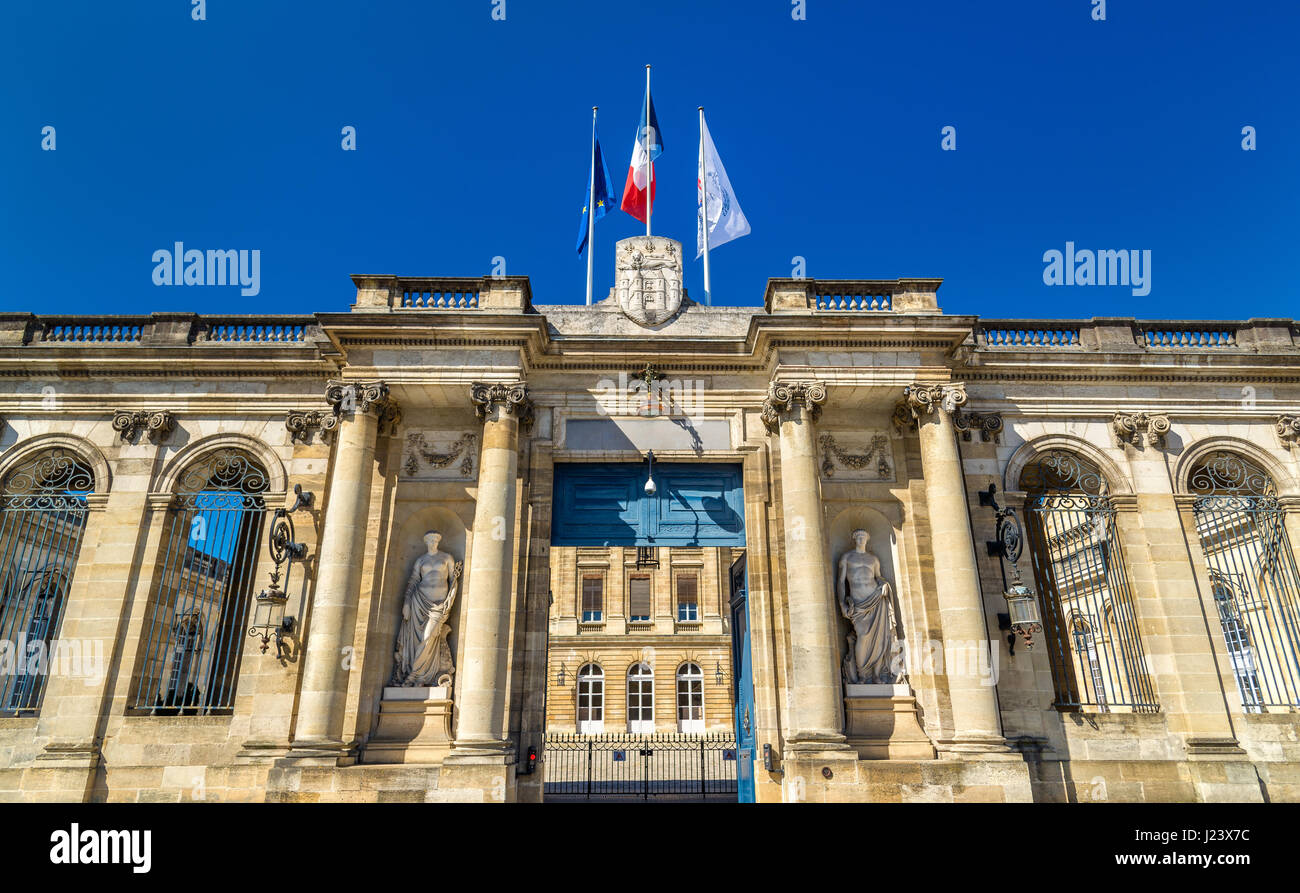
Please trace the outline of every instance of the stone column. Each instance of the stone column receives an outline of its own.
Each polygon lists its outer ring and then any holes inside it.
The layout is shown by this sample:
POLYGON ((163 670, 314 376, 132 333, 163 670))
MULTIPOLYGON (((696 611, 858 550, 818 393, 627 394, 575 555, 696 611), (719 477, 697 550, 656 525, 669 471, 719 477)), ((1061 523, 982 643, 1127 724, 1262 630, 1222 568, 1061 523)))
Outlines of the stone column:
POLYGON ((391 424, 398 414, 385 383, 330 381, 325 395, 335 412, 322 427, 337 437, 332 472, 326 496, 324 528, 318 552, 318 570, 305 646, 302 688, 290 759, 320 759, 329 763, 348 756, 342 738, 349 671, 343 648, 353 645, 360 588, 361 558, 367 546, 367 530, 376 442, 381 419, 391 424))
POLYGON ((788 750, 835 750, 847 748, 843 727, 840 680, 839 638, 833 593, 830 587, 830 558, 826 539, 814 427, 826 397, 825 385, 816 382, 771 384, 761 417, 769 432, 779 434, 782 508, 785 542, 786 592, 791 648, 788 750))
POLYGON ((994 680, 988 672, 991 658, 978 659, 991 649, 977 569, 962 467, 956 444, 952 415, 967 400, 963 384, 916 385, 904 388, 904 401, 918 425, 931 533, 932 554, 945 655, 944 670, 948 684, 953 737, 939 742, 941 750, 964 752, 1003 751, 1007 747, 1001 732, 994 680))
POLYGON ((524 383, 507 384, 474 384, 470 394, 479 418, 484 421, 469 574, 462 609, 465 613, 459 672, 460 685, 455 740, 449 761, 468 761, 478 756, 495 757, 510 754, 510 745, 505 733, 509 632, 515 539, 519 433, 520 424, 531 420, 531 406, 524 383))

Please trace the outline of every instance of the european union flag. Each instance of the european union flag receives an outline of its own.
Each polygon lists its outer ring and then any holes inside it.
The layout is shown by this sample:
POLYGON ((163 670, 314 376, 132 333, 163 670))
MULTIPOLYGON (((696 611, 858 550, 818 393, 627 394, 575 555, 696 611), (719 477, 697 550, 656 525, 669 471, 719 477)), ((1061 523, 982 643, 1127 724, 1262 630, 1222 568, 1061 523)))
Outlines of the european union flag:
MULTIPOLYGON (((595 220, 597 221, 606 215, 610 209, 613 187, 610 175, 604 163, 598 139, 593 128, 593 154, 592 163, 594 172, 595 196, 595 220)), ((577 243, 577 252, 580 256, 586 247, 588 234, 588 215, 592 208, 592 198, 590 184, 582 210, 580 231, 577 243)))

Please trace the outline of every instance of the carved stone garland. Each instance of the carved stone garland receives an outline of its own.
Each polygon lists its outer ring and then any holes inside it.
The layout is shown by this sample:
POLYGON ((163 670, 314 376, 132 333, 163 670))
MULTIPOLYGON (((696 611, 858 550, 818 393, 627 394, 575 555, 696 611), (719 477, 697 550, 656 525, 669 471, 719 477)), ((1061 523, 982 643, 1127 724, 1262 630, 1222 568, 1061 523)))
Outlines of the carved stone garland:
POLYGON ((823 451, 822 472, 826 477, 833 477, 835 470, 835 464, 832 458, 847 468, 857 470, 866 469, 873 458, 877 459, 876 472, 882 478, 886 478, 892 473, 888 460, 889 446, 887 437, 883 435, 876 435, 871 438, 866 452, 859 454, 848 453, 836 443, 834 436, 830 434, 823 434, 819 439, 823 451))

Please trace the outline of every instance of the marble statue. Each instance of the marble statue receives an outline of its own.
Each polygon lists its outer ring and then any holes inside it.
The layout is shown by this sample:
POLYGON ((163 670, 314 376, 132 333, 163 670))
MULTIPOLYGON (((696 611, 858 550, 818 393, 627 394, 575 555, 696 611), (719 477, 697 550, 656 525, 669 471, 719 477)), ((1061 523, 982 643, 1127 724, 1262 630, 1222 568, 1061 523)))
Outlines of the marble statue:
POLYGON ((842 665, 846 684, 895 683, 902 677, 902 670, 893 666, 894 642, 904 638, 890 584, 881 577, 880 558, 866 549, 870 533, 860 529, 853 532, 854 549, 840 559, 837 579, 836 596, 842 614, 853 628, 848 637, 848 652, 842 665))
POLYGON ((428 551, 415 560, 405 592, 401 623, 396 642, 394 670, 391 685, 401 687, 442 686, 450 684, 455 671, 448 639, 449 631, 448 618, 457 594, 463 565, 448 554, 437 549, 443 535, 436 531, 429 531, 423 538, 428 551))

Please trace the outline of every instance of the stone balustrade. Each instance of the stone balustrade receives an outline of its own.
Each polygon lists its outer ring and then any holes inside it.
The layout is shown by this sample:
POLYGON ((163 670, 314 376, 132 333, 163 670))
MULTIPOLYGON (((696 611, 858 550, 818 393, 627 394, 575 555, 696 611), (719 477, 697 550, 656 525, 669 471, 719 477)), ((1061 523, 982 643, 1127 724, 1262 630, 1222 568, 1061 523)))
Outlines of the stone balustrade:
POLYGON ((1130 318, 1094 318, 1089 320, 1006 320, 980 319, 972 332, 976 350, 1040 351, 1161 352, 1300 352, 1300 328, 1290 319, 1253 319, 1242 321, 1201 321, 1193 320, 1147 321, 1130 318))
POLYGON ((160 313, 145 315, 93 315, 79 316, 0 313, 0 345, 39 347, 48 345, 114 347, 220 344, 224 346, 269 345, 304 346, 326 339, 313 315, 225 315, 207 316, 191 313, 160 313))

